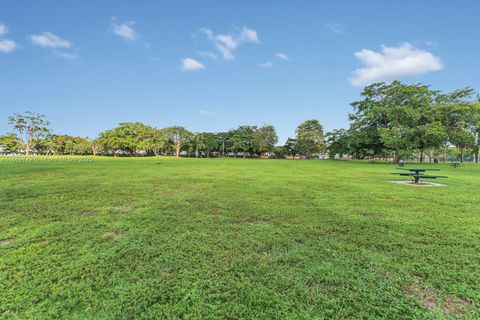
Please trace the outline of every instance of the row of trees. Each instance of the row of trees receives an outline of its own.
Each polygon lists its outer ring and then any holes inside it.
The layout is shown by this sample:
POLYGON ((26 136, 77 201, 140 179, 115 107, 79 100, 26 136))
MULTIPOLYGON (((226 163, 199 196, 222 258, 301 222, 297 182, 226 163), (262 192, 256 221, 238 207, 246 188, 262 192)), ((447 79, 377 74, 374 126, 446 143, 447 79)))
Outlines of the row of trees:
POLYGON ((52 134, 49 129, 49 123, 45 116, 28 112, 24 114, 13 114, 8 120, 15 133, 0 136, 0 149, 12 152, 51 154, 136 155, 155 155, 166 154, 209 157, 214 156, 275 156, 279 158, 299 155, 310 158, 328 151, 330 158, 336 158, 346 156, 353 158, 389 158, 396 162, 403 158, 415 155, 423 162, 426 154, 432 160, 436 155, 445 154, 455 147, 459 150, 461 162, 466 154, 474 155, 478 163, 480 156, 480 100, 471 88, 460 89, 450 93, 433 90, 427 85, 420 84, 408 85, 395 81, 389 84, 379 82, 366 87, 361 94, 363 99, 352 103, 354 110, 349 116, 351 126, 347 129, 334 130, 324 135, 323 127, 318 120, 308 120, 297 126, 295 139, 289 138, 283 146, 277 146, 278 139, 275 128, 270 125, 258 126, 244 125, 226 132, 192 132, 181 126, 176 126, 159 129, 137 122, 121 123, 115 128, 100 133, 97 139, 91 140, 86 138, 52 134))
POLYGON ((28 155, 32 153, 49 155, 70 154, 98 154, 118 156, 176 155, 177 157, 183 154, 189 156, 203 157, 222 156, 248 157, 257 156, 274 156, 282 157, 287 154, 293 156, 300 154, 306 157, 311 157, 325 150, 323 127, 318 120, 309 120, 299 125, 296 131, 296 139, 289 139, 284 147, 277 147, 278 138, 275 128, 271 125, 258 126, 244 125, 226 132, 192 132, 181 126, 176 126, 158 129, 139 122, 132 122, 120 123, 117 127, 100 133, 97 139, 91 140, 86 138, 52 134, 49 129, 49 122, 44 115, 27 112, 23 114, 13 114, 7 121, 16 132, 0 136, 0 147, 6 152, 21 152, 28 155))
POLYGON ((473 154, 478 162, 479 158, 480 134, 480 101, 471 88, 460 89, 450 93, 433 90, 428 86, 420 84, 408 85, 396 81, 390 84, 376 83, 366 87, 362 93, 363 100, 351 103, 355 111, 348 116, 351 122, 349 129, 335 130, 327 134, 327 140, 331 157, 349 154, 355 158, 380 157, 391 157, 396 162, 402 158, 418 154, 421 163, 428 153, 431 162, 435 154, 446 153, 450 147, 455 146, 459 151, 462 163, 466 152, 473 154))

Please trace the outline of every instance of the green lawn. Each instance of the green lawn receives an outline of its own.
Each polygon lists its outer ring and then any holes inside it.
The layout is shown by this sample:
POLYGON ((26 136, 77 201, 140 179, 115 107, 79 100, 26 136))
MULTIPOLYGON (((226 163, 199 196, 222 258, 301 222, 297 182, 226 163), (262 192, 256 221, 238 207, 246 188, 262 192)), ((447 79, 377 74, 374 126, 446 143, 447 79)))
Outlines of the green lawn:
POLYGON ((261 319, 384 318, 409 319, 480 318, 480 166, 468 165, 457 169, 437 164, 449 187, 415 187, 389 183, 396 166, 363 162, 226 159, 175 159, 162 157, 130 159, 97 158, 90 162, 60 161, 15 163, 0 161, 0 319, 261 319))

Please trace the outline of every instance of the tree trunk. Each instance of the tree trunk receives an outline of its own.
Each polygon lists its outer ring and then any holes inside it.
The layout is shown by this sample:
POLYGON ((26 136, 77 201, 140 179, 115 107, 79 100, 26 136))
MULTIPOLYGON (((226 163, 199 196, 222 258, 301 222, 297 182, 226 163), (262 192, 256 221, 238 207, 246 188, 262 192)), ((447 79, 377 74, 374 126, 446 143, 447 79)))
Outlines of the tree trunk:
POLYGON ((423 163, 424 151, 423 147, 421 150, 420 148, 420 163, 423 163))
POLYGON ((432 163, 433 161, 433 148, 430 152, 429 157, 429 162, 432 163))
POLYGON ((180 153, 180 143, 177 143, 176 145, 176 149, 175 151, 176 157, 179 157, 180 153))
POLYGON ((393 163, 399 163, 399 157, 397 151, 397 150, 392 151, 394 152, 393 157, 393 163))
POLYGON ((460 154, 461 152, 460 157, 460 163, 462 163, 463 165, 464 159, 464 148, 462 148, 464 147, 460 148, 460 154))

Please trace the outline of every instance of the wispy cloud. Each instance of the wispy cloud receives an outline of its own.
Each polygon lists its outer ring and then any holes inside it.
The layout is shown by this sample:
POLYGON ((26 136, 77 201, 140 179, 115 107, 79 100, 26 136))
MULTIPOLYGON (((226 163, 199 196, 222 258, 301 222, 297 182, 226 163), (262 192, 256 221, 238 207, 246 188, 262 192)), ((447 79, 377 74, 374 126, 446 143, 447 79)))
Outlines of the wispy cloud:
POLYGON ((213 116, 217 114, 214 112, 203 110, 199 110, 199 114, 203 116, 213 116))
POLYGON ((426 41, 425 44, 426 45, 430 47, 438 47, 438 43, 434 41, 426 41))
POLYGON ((203 64, 196 60, 191 58, 185 58, 181 60, 181 67, 180 65, 181 70, 185 72, 190 71, 198 71, 205 68, 205 67, 203 64))
POLYGON ((7 39, 4 39, 0 40, 0 52, 5 53, 9 53, 13 51, 18 48, 18 45, 12 40, 7 39))
POLYGON ((73 47, 73 44, 69 41, 58 36, 50 32, 44 32, 40 34, 35 34, 30 36, 30 39, 33 45, 49 49, 54 56, 64 59, 69 60, 75 60, 80 58, 77 54, 70 52, 64 50, 69 49, 73 47))
POLYGON ((289 60, 289 57, 285 54, 281 52, 280 52, 276 54, 277 57, 282 60, 287 60, 285 61, 289 60))
POLYGON ((55 50, 53 51, 52 51, 54 55, 60 58, 68 60, 75 60, 79 59, 79 56, 77 54, 73 53, 64 52, 55 50))
POLYGON ((233 60, 235 57, 234 52, 241 44, 248 43, 260 43, 257 32, 244 26, 239 34, 235 34, 231 33, 227 34, 214 34, 213 31, 207 28, 202 28, 201 31, 205 34, 207 38, 213 42, 215 49, 219 51, 222 56, 225 60, 233 60))
POLYGON ((32 35, 30 37, 32 44, 42 47, 47 48, 70 48, 72 45, 69 41, 65 40, 54 34, 50 32, 43 32, 42 34, 32 35))
POLYGON ((271 68, 273 65, 273 63, 269 61, 267 62, 261 63, 259 66, 263 68, 271 68))
POLYGON ((237 40, 239 42, 245 42, 260 43, 257 32, 255 30, 251 29, 248 28, 244 26, 237 40))
MULTIPOLYGON (((0 52, 5 53, 9 53, 13 51, 18 48, 18 46, 16 42, 12 40, 8 39, 0 39, 0 52)), ((8 30, 6 26, 2 23, 0 23, 0 37, 1 37, 5 36, 8 32, 8 30)))
POLYGON ((215 54, 211 52, 205 51, 199 51, 198 54, 203 57, 207 57, 213 60, 217 60, 218 58, 219 57, 215 54))
POLYGON ((116 18, 112 18, 111 21, 111 29, 114 34, 118 36, 124 40, 128 42, 133 42, 138 39, 138 34, 133 28, 135 24, 135 21, 129 21, 122 23, 118 23, 116 18))
POLYGON ((341 23, 334 21, 332 21, 327 23, 326 22, 325 27, 328 29, 333 33, 336 34, 340 34, 345 32, 345 25, 341 23))
POLYGON ((8 33, 8 30, 6 26, 2 23, 0 23, 0 37, 2 37, 8 33))
POLYGON ((237 48, 238 44, 234 38, 230 35, 222 34, 216 35, 209 29, 203 29, 201 30, 207 37, 207 38, 214 42, 215 47, 222 55, 225 60, 230 60, 234 59, 233 51, 237 48))
POLYGON ((397 47, 392 47, 382 46, 382 52, 377 52, 366 49, 356 52, 355 55, 365 66, 355 70, 352 77, 347 80, 354 86, 364 86, 379 81, 391 81, 402 77, 419 75, 444 69, 440 58, 427 51, 415 47, 409 43, 405 43, 397 47))

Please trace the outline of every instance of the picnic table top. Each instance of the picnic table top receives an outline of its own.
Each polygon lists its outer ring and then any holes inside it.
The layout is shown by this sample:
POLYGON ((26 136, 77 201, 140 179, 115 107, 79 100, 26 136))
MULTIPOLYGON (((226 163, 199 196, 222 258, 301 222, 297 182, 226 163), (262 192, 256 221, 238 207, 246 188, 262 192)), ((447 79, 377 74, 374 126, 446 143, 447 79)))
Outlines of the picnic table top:
POLYGON ((405 168, 399 167, 401 168, 396 168, 400 170, 417 171, 438 171, 441 169, 433 168, 405 168))

